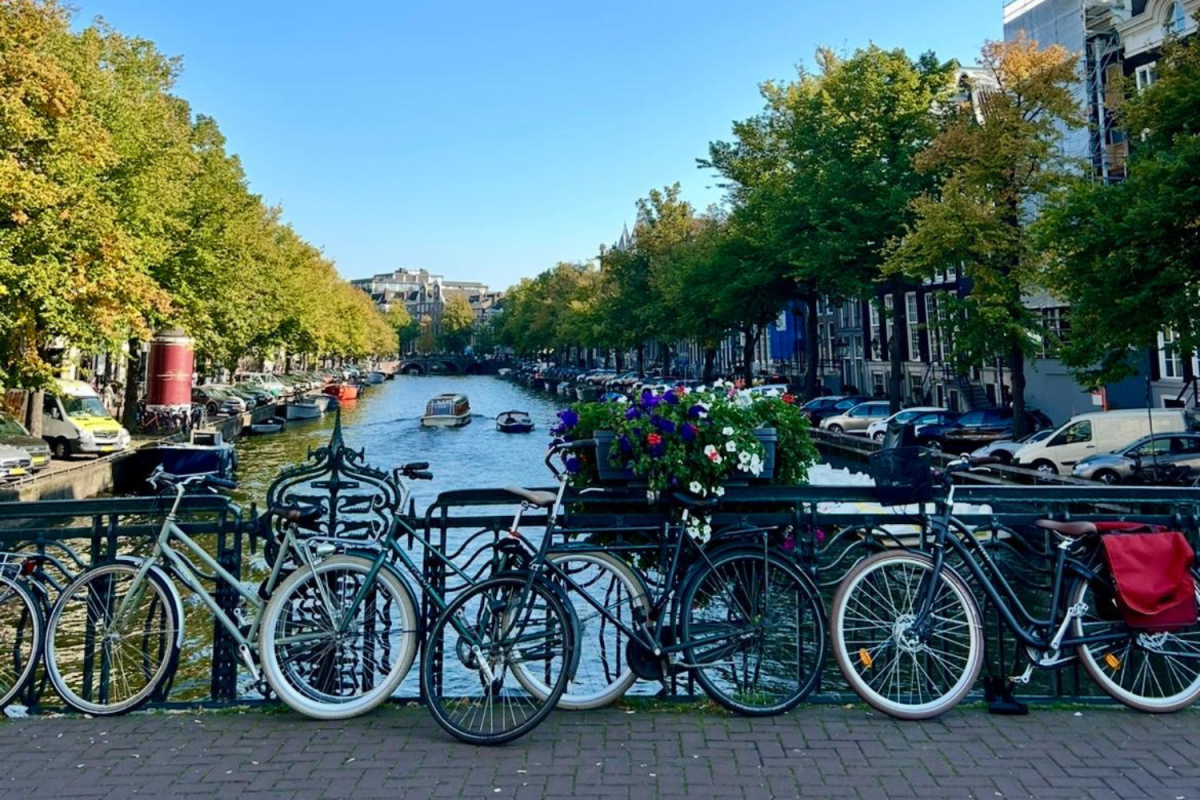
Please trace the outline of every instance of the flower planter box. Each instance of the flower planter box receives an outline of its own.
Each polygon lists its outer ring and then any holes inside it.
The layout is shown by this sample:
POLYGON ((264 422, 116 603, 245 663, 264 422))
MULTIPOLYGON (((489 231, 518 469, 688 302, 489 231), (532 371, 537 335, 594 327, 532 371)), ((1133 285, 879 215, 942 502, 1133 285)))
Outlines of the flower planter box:
MULTIPOLYGON (((592 435, 596 442, 596 463, 600 481, 621 483, 640 482, 631 470, 611 465, 609 461, 611 449, 616 446, 616 436, 613 431, 599 430, 592 435)), ((776 449, 778 438, 776 428, 761 428, 754 431, 754 435, 764 447, 763 469, 759 476, 750 476, 749 473, 734 472, 729 479, 729 484, 769 483, 774 473, 776 449)))

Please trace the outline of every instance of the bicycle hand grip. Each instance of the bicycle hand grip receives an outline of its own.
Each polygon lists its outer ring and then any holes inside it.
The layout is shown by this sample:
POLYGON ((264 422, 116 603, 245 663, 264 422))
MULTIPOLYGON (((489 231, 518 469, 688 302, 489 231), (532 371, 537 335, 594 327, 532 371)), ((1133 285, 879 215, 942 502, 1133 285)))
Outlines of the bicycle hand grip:
POLYGON ((429 462, 425 461, 419 461, 405 464, 400 467, 400 470, 406 472, 421 470, 426 470, 430 467, 429 462))
POLYGON ((203 482, 207 485, 217 488, 236 489, 238 485, 235 481, 213 476, 206 476, 203 482))
POLYGON ((423 470, 419 470, 410 473, 409 476, 416 480, 432 480, 434 476, 431 471, 423 470))

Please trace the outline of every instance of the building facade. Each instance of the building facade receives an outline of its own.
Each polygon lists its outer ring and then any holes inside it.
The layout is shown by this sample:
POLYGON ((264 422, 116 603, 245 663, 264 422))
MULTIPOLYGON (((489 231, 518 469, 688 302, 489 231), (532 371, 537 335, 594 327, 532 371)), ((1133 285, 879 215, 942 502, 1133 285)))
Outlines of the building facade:
POLYGON ((370 295, 379 310, 386 313, 394 307, 403 307, 413 319, 423 324, 428 324, 434 336, 440 336, 442 314, 448 301, 456 295, 461 295, 468 301, 475 315, 477 330, 490 326, 502 304, 503 292, 494 292, 483 282, 450 280, 422 269, 412 270, 402 268, 390 273, 378 274, 370 278, 350 281, 354 285, 370 295))

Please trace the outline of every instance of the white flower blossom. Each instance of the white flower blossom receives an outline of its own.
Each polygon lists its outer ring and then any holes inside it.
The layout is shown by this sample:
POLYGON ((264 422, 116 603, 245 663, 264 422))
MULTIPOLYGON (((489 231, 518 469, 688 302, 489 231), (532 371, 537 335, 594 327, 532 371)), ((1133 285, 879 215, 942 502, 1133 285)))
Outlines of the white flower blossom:
POLYGON ((713 491, 716 496, 720 497, 725 494, 725 488, 722 486, 717 486, 713 491))
POLYGON ((695 495, 703 495, 704 493, 703 488, 699 481, 694 480, 690 482, 689 487, 690 492, 695 495))
POLYGON ((725 448, 728 452, 732 453, 737 452, 737 446, 735 441, 730 440, 726 442, 725 448))
POLYGON ((621 396, 617 398, 617 403, 622 405, 627 404, 630 402, 627 396, 621 396))
POLYGON ((712 528, 710 524, 705 524, 701 529, 706 540, 710 537, 712 532, 712 528))
POLYGON ((704 454, 707 456, 711 456, 717 450, 713 445, 709 444, 704 449, 704 454))
POLYGON ((717 378, 713 383, 713 388, 721 388, 725 385, 723 380, 717 378))
POLYGON ((743 465, 750 463, 753 457, 752 454, 746 451, 742 451, 739 455, 739 463, 743 465))
POLYGON ((730 426, 725 426, 722 430, 722 434, 726 436, 732 436, 734 433, 734 429, 730 426))

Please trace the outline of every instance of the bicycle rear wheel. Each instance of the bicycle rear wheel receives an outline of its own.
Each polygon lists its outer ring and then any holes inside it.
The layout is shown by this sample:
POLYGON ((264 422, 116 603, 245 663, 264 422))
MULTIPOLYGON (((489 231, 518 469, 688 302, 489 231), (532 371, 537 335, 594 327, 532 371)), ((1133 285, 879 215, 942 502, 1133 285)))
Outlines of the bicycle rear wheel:
POLYGON ((554 589, 543 579, 514 574, 488 579, 465 591, 450 604, 431 629, 422 660, 421 681, 430 712, 441 727, 460 740, 477 745, 498 745, 518 738, 536 727, 556 705, 567 686, 576 637, 567 611, 554 589), (544 696, 529 691, 517 676, 517 666, 535 673, 550 692, 544 696))
MULTIPOLYGON (((1078 645, 1077 652, 1084 668, 1092 678, 1109 696, 1130 707, 1144 712, 1165 713, 1176 711, 1191 705, 1200 695, 1200 622, 1183 629, 1159 632, 1130 629, 1125 625, 1115 601, 1115 588, 1107 578, 1079 582, 1069 599, 1070 606, 1086 602, 1088 611, 1074 622, 1072 636, 1086 636, 1109 633, 1122 633, 1120 640, 1078 645)), ((1200 603, 1200 572, 1193 569, 1196 597, 1200 603)))
POLYGON ((152 571, 140 581, 134 581, 139 568, 136 564, 114 563, 88 570, 65 589, 52 611, 46 642, 46 663, 52 685, 66 704, 80 712, 96 715, 116 715, 135 710, 148 700, 176 666, 179 624, 170 591, 152 571), (122 606, 126 613, 117 615, 122 606))
POLYGON ((681 601, 681 643, 689 644, 684 653, 698 682, 710 697, 728 709, 744 715, 763 716, 784 713, 802 702, 816 685, 825 656, 825 620, 817 589, 788 559, 768 550, 750 549, 720 553, 699 570, 683 590, 681 601))
MULTIPOLYGON (((548 577, 561 585, 575 609, 581 650, 575 675, 557 704, 560 709, 581 710, 603 707, 621 698, 638 678, 626 660, 626 647, 629 637, 607 616, 580 594, 585 593, 611 616, 630 627, 636 626, 635 616, 640 615, 643 620, 649 617, 650 603, 641 579, 624 561, 606 552, 552 552, 548 557, 573 581, 571 586, 555 576, 548 577)), ((516 678, 528 691, 540 697, 548 697, 551 691, 536 670, 523 663, 513 665, 516 678)))
POLYGON ((364 713, 390 698, 409 670, 418 648, 418 616, 408 585, 386 568, 380 568, 370 589, 347 621, 350 606, 373 569, 371 560, 351 556, 333 556, 311 568, 299 568, 273 591, 264 613, 258 646, 264 674, 275 693, 295 711, 317 719, 344 719, 364 713))
POLYGON ((865 559, 852 568, 840 584, 831 607, 834 658, 851 688, 872 707, 900 719, 923 719, 938 715, 955 706, 973 686, 983 661, 983 633, 978 606, 961 578, 949 568, 943 568, 934 587, 929 617, 923 629, 918 618, 922 596, 933 577, 933 561, 926 555, 913 552, 886 552, 865 559))
POLYGON ((8 705, 26 687, 32 676, 42 652, 44 637, 44 621, 38 603, 27 588, 19 581, 7 575, 0 574, 0 653, 4 654, 0 661, 0 709, 8 705))

